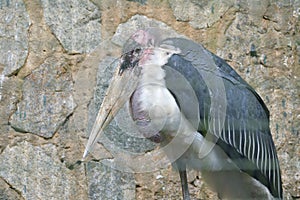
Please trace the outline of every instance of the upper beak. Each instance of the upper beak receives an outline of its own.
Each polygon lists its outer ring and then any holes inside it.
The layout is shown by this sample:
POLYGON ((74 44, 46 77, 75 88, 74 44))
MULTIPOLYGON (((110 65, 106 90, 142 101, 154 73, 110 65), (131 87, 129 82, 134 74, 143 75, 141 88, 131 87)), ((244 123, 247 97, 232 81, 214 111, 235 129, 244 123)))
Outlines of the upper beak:
POLYGON ((117 113, 123 106, 130 97, 135 90, 137 86, 140 74, 141 74, 141 69, 138 65, 134 67, 126 69, 127 70, 122 71, 121 65, 119 65, 112 79, 111 83, 105 96, 99 111, 88 140, 83 156, 84 159, 92 149, 97 141, 100 135, 106 127, 111 121, 117 113))

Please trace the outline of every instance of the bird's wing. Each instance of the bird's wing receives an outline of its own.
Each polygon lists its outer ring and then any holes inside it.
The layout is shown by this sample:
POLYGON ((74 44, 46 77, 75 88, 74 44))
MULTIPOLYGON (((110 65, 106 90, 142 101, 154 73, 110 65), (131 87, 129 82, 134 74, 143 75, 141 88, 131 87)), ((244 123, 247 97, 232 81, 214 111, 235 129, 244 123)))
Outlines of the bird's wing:
POLYGON ((194 120, 195 117, 199 117, 198 127, 194 127, 205 136, 208 133, 212 134, 218 138, 217 143, 227 154, 240 169, 256 179, 266 186, 274 197, 282 198, 282 191, 280 169, 276 151, 269 127, 269 112, 263 101, 253 88, 249 85, 222 59, 207 50, 200 45, 189 40, 180 38, 170 38, 163 41, 162 43, 175 46, 181 50, 180 55, 173 55, 165 67, 166 71, 166 80, 167 86, 172 88, 176 81, 172 76, 171 71, 175 70, 182 74, 193 89, 199 104, 198 115, 188 109, 186 105, 194 105, 194 99, 189 95, 180 94, 178 95, 173 91, 179 103, 184 106, 180 106, 183 113, 188 120, 194 120), (217 114, 221 109, 221 115, 225 118, 216 117, 216 119, 211 118, 212 111, 217 104, 213 103, 218 100, 226 103, 226 108, 214 109, 217 114), (215 129, 220 123, 223 129, 215 129), (211 127, 210 122, 214 123, 211 127))

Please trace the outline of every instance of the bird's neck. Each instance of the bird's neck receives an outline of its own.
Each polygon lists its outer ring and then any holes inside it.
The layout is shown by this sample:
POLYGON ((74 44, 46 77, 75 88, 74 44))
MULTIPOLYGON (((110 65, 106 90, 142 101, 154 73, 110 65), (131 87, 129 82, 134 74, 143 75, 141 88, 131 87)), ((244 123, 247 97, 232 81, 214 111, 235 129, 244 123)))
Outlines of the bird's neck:
POLYGON ((161 66, 153 64, 148 64, 150 65, 144 65, 142 69, 142 75, 141 80, 139 85, 158 84, 165 86, 165 72, 162 68, 161 66))

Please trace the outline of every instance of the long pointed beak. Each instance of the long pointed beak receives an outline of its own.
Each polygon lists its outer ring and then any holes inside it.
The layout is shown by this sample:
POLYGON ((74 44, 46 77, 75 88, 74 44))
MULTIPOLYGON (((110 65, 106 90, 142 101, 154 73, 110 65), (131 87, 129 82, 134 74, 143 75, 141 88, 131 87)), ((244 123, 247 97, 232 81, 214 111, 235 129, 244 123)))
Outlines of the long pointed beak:
POLYGON ((141 71, 141 67, 137 66, 123 70, 120 65, 116 71, 113 77, 110 85, 101 106, 89 137, 83 156, 84 159, 93 148, 102 132, 111 121, 117 113, 123 106, 130 97, 136 88, 138 83, 139 78, 141 71))

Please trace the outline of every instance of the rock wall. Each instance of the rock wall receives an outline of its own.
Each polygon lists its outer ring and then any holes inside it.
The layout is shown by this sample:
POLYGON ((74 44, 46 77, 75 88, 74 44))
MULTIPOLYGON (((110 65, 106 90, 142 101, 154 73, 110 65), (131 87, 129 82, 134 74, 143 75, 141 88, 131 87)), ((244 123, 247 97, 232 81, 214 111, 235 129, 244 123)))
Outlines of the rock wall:
MULTIPOLYGON (((203 44, 206 48, 223 58, 261 95, 270 110, 272 134, 276 145, 281 166, 285 199, 300 199, 300 42, 300 1, 278 0, 227 0, 200 1, 192 0, 117 0, 70 0, 66 1, 54 0, 0 0, 0 167, 0 199, 145 199, 181 199, 180 176, 166 163, 153 162, 163 160, 158 151, 153 143, 121 129, 125 113, 120 113, 108 128, 101 141, 86 161, 81 161, 88 134, 100 105, 116 64, 115 60, 120 56, 123 44, 135 30, 147 27, 161 27, 175 35, 183 35, 203 44), (133 151, 137 155, 147 152, 142 159, 132 159, 133 151), (127 157, 131 152, 132 163, 128 163, 127 157), (140 173, 130 173, 135 169, 140 173)), ((199 172, 191 171, 188 178, 192 199, 218 199, 201 180, 199 172)))

